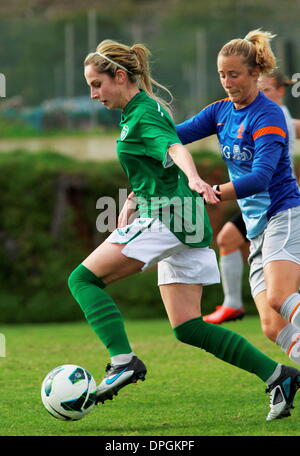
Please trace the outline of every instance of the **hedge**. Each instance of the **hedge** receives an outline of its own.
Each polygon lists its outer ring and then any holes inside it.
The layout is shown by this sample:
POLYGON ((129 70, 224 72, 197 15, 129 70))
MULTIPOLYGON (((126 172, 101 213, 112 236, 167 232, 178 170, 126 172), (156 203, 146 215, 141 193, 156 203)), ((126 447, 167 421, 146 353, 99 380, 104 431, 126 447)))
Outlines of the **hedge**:
MULTIPOLYGON (((96 207, 97 198, 105 195, 117 199, 119 188, 127 188, 128 184, 126 176, 117 161, 84 163, 49 151, 43 151, 35 154, 24 151, 0 154, 1 179, 0 184, 0 253, 1 257, 0 270, 0 321, 4 323, 53 322, 79 320, 84 318, 79 307, 70 294, 67 285, 68 274, 108 235, 97 232, 96 221, 99 211, 96 207)), ((126 317, 137 318, 161 317, 165 315, 156 281, 156 270, 151 270, 125 279, 109 286, 109 291, 126 317)), ((211 184, 228 180, 226 169, 218 155, 208 152, 194 155, 201 176, 211 184)), ((232 212, 236 210, 236 203, 223 203, 217 207, 207 207, 216 234, 232 212)), ((204 288, 203 309, 205 314, 222 301, 222 289, 220 284, 204 288)), ((243 291, 246 308, 249 313, 256 312, 250 295, 247 276, 247 268, 245 268, 243 291)))

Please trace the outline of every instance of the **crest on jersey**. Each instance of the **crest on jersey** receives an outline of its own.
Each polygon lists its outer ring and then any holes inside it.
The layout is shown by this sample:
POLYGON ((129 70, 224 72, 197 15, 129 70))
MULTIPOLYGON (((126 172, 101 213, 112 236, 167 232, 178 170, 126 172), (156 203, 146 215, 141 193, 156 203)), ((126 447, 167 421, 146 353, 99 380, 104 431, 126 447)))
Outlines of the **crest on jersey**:
POLYGON ((123 141, 127 136, 129 131, 129 127, 128 125, 124 125, 121 132, 120 139, 123 141))
POLYGON ((242 123, 239 127, 238 131, 236 132, 238 133, 237 138, 242 138, 243 136, 244 128, 244 124, 242 123))

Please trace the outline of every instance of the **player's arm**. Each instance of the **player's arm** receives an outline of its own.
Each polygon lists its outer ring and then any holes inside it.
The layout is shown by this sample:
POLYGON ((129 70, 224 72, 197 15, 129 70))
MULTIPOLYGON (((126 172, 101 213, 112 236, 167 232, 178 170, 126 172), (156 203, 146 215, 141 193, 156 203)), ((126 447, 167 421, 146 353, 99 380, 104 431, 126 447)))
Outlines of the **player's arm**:
POLYGON ((216 133, 215 120, 214 106, 210 105, 202 110, 200 112, 189 119, 181 123, 176 125, 176 131, 179 138, 182 144, 188 144, 201 139, 207 137, 216 133))
POLYGON ((134 192, 131 192, 128 196, 122 208, 118 217, 118 228, 121 228, 132 222, 137 208, 137 203, 134 192))
POLYGON ((227 183, 219 185, 214 185, 213 188, 214 191, 219 200, 224 201, 229 200, 233 200, 237 199, 237 196, 234 185, 232 182, 227 182, 227 183))
POLYGON ((262 138, 257 143, 255 149, 255 156, 252 165, 251 172, 225 184, 219 185, 220 195, 221 200, 241 199, 267 190, 273 175, 275 171, 282 152, 283 145, 281 141, 271 140, 265 142, 262 138))
POLYGON ((140 130, 145 148, 145 154, 162 162, 164 167, 172 166, 172 161, 182 170, 187 177, 191 189, 201 194, 206 202, 211 204, 215 204, 220 201, 215 195, 210 185, 203 181, 199 175, 193 159, 190 153, 181 143, 176 132, 175 127, 167 118, 167 117, 156 112, 146 112, 140 121, 140 130))
POLYGON ((195 191, 202 195, 204 199, 207 203, 214 204, 218 203, 220 201, 213 190, 211 186, 201 179, 198 173, 196 166, 192 157, 189 151, 181 144, 177 143, 172 145, 168 148, 168 153, 174 162, 184 173, 187 176, 190 188, 195 191))

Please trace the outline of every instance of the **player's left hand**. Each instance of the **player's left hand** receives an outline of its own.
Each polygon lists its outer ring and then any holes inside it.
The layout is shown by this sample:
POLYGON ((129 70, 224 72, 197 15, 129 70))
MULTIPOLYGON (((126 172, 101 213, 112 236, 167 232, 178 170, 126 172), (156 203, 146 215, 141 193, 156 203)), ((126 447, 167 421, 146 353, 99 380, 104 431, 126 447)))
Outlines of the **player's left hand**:
MULTIPOLYGON (((133 221, 132 219, 136 212, 136 201, 132 198, 128 197, 118 217, 118 222, 116 227, 121 228, 125 226, 133 221)), ((133 193, 130 195, 134 195, 133 193)))

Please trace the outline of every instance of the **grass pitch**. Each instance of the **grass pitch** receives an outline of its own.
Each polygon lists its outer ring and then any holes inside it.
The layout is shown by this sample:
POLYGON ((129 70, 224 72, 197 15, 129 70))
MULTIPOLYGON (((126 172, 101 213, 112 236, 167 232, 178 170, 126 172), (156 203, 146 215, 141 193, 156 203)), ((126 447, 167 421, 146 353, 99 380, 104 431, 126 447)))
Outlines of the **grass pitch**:
MULTIPOLYGON (((146 364, 148 369, 147 380, 124 388, 114 400, 98 406, 85 418, 76 422, 62 422, 51 417, 43 407, 40 397, 40 388, 43 379, 50 370, 61 364, 78 364, 89 370, 98 383, 103 376, 106 364, 109 360, 106 352, 86 322, 64 324, 1 326, 0 331, 6 338, 6 357, 0 358, 0 386, 1 390, 0 413, 0 436, 294 436, 299 435, 300 423, 300 393, 296 396, 295 409, 289 419, 265 422, 269 407, 269 397, 265 392, 265 386, 257 377, 218 360, 202 350, 182 344, 174 338, 167 320, 141 320, 137 321, 127 321, 126 325, 133 348, 146 364)), ((283 352, 262 334, 258 317, 248 317, 241 321, 223 325, 240 333, 256 346, 279 362, 293 365, 283 352)))

